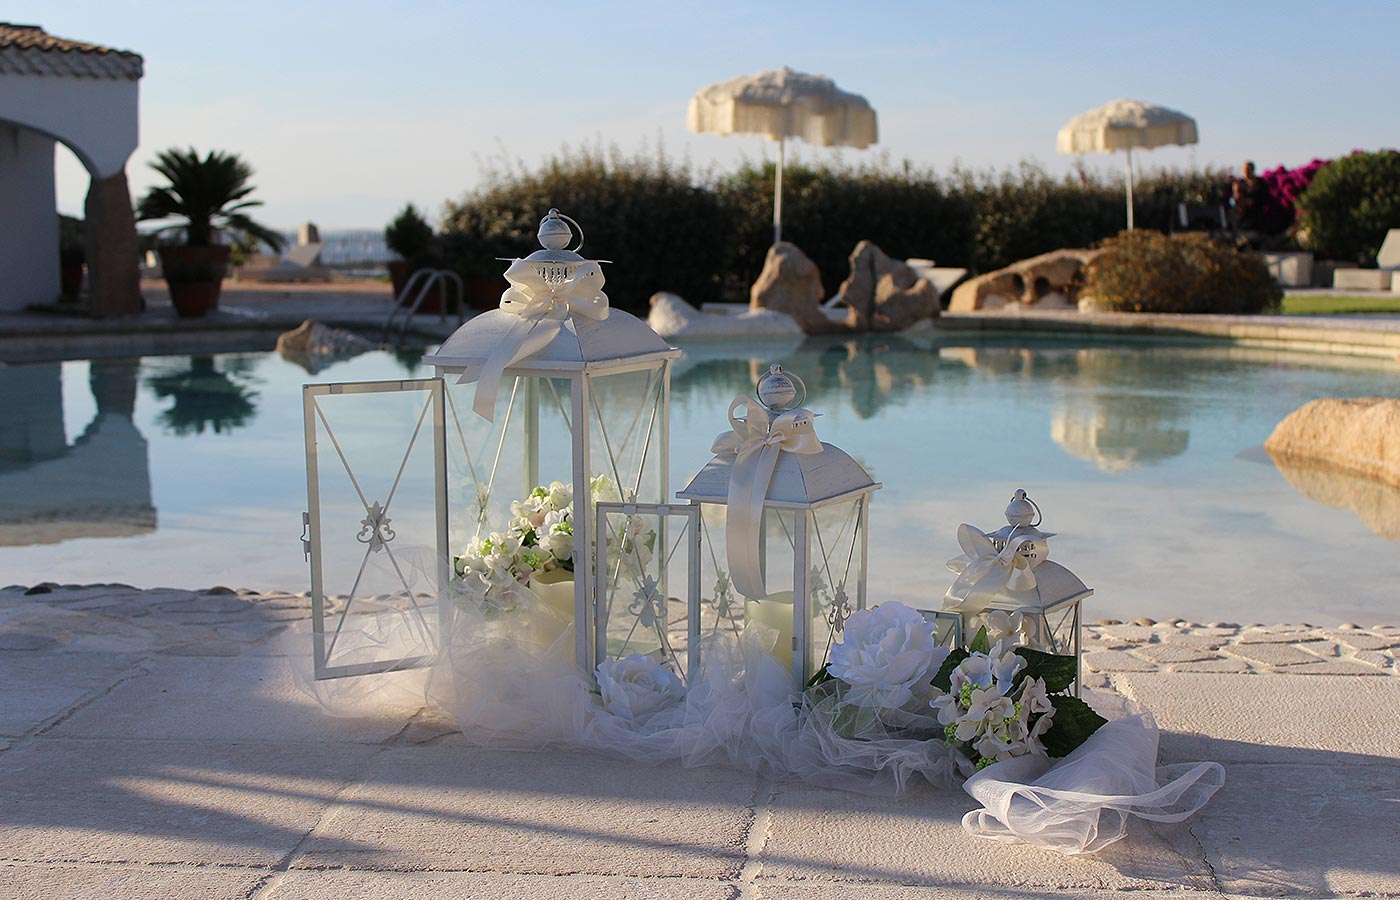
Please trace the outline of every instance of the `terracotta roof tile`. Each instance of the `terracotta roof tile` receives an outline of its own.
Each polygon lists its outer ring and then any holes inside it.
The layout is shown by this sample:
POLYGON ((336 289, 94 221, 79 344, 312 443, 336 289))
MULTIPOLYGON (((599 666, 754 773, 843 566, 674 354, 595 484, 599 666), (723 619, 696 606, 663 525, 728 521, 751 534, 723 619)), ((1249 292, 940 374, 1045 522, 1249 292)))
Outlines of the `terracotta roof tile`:
POLYGON ((0 22, 0 74, 31 74, 136 80, 143 75, 143 58, 136 53, 50 35, 39 26, 0 22))

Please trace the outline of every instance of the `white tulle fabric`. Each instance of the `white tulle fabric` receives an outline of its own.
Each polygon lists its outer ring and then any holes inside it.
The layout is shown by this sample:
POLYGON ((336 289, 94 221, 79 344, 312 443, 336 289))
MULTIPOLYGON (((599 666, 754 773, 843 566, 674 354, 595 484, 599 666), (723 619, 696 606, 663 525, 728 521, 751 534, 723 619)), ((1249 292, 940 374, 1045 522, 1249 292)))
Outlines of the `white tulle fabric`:
MULTIPOLYGON (((829 689, 795 694, 786 671, 769 654, 777 632, 753 623, 740 635, 717 635, 703 643, 701 671, 693 675, 682 700, 639 720, 608 711, 589 680, 573 666, 573 626, 527 592, 516 609, 498 613, 457 605, 430 667, 362 677, 316 681, 304 662, 299 671, 301 684, 332 714, 355 716, 395 709, 418 709, 426 701, 450 713, 471 743, 492 748, 578 747, 648 764, 725 765, 752 772, 796 777, 813 784, 899 800, 922 784, 951 789, 970 768, 939 739, 941 730, 924 697, 915 697, 898 710, 855 712, 829 689)), ((1157 770, 1157 727, 1149 714, 1139 713, 1108 723, 1072 754, 1058 761, 1026 756, 993 765, 967 779, 965 789, 983 806, 962 821, 968 833, 995 840, 1023 842, 1068 854, 1094 852, 1123 837, 1129 816, 1176 822, 1198 810, 1223 783, 1223 770, 1214 762, 1157 770)), ((423 644, 422 620, 415 614, 380 610, 347 624, 367 658, 417 650, 423 644)), ((306 643, 293 658, 304 660, 306 643)))

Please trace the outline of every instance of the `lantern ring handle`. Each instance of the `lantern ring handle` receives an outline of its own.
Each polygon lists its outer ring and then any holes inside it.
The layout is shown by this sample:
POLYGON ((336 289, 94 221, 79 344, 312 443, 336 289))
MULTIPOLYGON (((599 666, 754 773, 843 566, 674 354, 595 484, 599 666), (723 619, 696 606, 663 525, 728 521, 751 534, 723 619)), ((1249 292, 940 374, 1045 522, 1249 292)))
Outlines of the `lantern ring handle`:
POLYGON ((1043 523, 1043 515, 1040 508, 1032 498, 1027 495, 1025 499, 1032 505, 1035 511, 1035 519, 1030 523, 1030 527, 1037 527, 1043 523))
MULTIPOLYGON (((578 253, 582 248, 584 241, 584 233, 580 224, 571 217, 563 213, 556 210, 550 211, 558 218, 569 224, 573 232, 577 237, 577 245, 568 249, 572 252, 578 253)), ((547 215, 541 218, 539 225, 541 225, 551 217, 547 215)))

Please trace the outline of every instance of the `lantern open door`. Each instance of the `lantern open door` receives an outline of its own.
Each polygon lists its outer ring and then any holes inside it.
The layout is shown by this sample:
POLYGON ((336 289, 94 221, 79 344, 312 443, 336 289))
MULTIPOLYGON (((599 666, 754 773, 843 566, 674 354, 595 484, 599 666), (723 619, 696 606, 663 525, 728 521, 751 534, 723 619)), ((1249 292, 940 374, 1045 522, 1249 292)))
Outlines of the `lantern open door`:
POLYGON ((305 385, 303 395, 309 506, 304 516, 303 548, 310 564, 314 671, 317 680, 365 675, 417 668, 430 663, 450 611, 438 588, 447 583, 448 532, 445 382, 439 378, 305 385))

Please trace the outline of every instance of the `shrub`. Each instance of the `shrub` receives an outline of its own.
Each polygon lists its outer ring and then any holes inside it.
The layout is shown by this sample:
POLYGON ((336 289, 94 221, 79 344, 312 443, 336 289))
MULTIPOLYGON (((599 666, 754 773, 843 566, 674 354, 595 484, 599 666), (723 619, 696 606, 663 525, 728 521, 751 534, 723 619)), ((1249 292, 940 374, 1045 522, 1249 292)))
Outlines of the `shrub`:
POLYGON ((1283 294, 1259 257, 1201 234, 1164 235, 1150 230, 1135 230, 1104 241, 1103 250, 1088 266, 1085 292, 1092 296, 1096 308, 1124 312, 1150 312, 1248 314, 1277 311, 1283 294))
POLYGON ((433 242, 434 234, 432 227, 413 204, 409 202, 384 230, 387 249, 405 260, 414 260, 427 253, 433 242))
POLYGON ((1297 201, 1314 179, 1318 171, 1330 161, 1316 158, 1304 166, 1291 170, 1282 165, 1262 173, 1261 177, 1268 189, 1270 201, 1264 212, 1265 231, 1274 234, 1285 233, 1297 223, 1297 201))
POLYGON ((470 276, 499 275, 505 267, 493 257, 517 258, 537 249, 536 234, 540 218, 553 206, 578 221, 585 231, 584 256, 611 260, 615 265, 605 266, 606 290, 614 306, 641 312, 653 291, 673 290, 694 304, 720 299, 722 277, 732 267, 733 223, 713 191, 699 184, 701 179, 688 164, 669 159, 663 151, 625 156, 618 149, 587 146, 575 152, 563 151, 532 173, 515 168, 489 170, 482 188, 446 205, 442 232, 448 264, 470 276))
POLYGON ((1300 241, 1322 257, 1354 261, 1371 266, 1388 229, 1400 227, 1400 151, 1383 150, 1372 153, 1357 153, 1337 159, 1321 169, 1299 199, 1300 241))

